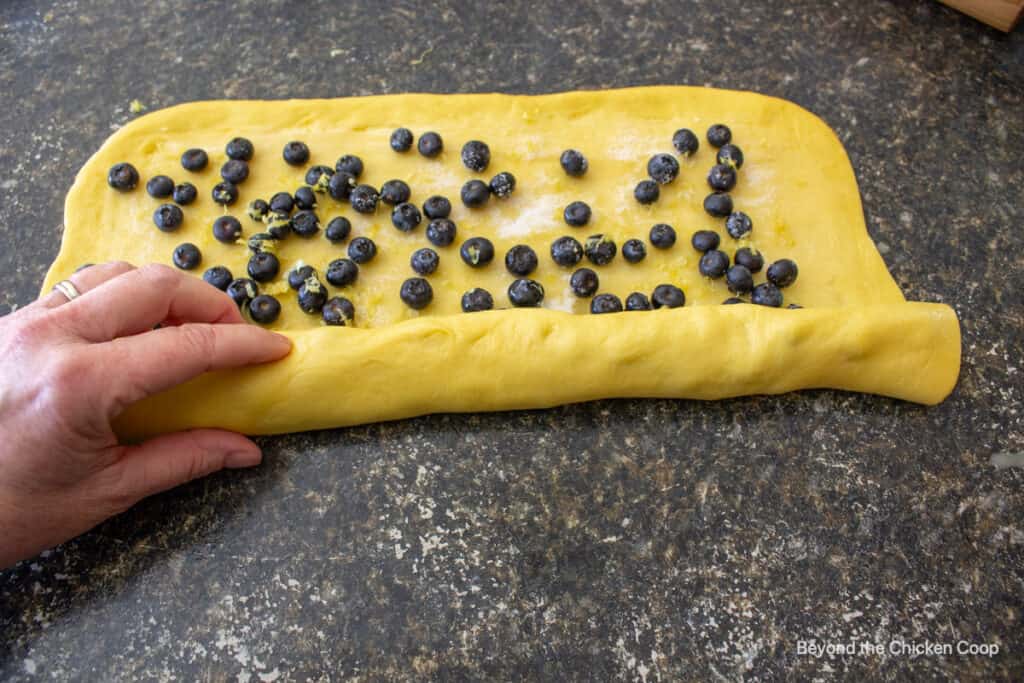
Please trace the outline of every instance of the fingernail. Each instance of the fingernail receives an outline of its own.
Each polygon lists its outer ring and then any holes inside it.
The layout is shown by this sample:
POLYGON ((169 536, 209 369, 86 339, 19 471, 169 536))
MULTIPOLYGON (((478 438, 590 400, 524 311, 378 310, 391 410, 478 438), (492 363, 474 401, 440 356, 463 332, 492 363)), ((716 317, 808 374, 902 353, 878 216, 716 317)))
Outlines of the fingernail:
POLYGON ((284 335, 280 334, 274 333, 274 335, 277 339, 284 349, 290 350, 292 346, 292 340, 288 337, 284 335))
POLYGON ((262 457, 261 451, 257 450, 240 450, 238 451, 231 451, 226 454, 224 463, 225 467, 230 469, 251 467, 260 464, 262 457))

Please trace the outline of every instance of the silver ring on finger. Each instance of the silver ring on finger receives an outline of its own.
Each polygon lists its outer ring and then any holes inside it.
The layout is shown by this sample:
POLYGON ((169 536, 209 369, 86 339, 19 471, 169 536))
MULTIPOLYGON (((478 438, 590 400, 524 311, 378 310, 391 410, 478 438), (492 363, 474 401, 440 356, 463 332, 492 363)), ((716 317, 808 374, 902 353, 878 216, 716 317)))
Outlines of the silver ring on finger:
POLYGON ((67 300, 69 302, 80 296, 81 294, 73 283, 69 280, 64 279, 58 282, 54 285, 53 290, 58 292, 64 296, 67 300))

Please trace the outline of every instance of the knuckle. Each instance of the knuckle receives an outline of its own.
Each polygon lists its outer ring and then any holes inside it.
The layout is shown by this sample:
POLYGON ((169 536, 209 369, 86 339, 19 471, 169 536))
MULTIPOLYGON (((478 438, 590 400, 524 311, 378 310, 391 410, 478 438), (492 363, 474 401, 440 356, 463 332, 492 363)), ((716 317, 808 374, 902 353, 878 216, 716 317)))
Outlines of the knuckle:
POLYGON ((115 276, 124 274, 135 270, 134 266, 126 261, 120 260, 118 261, 113 261, 103 264, 104 269, 115 276))
POLYGON ((45 374, 53 387, 62 390, 72 387, 81 381, 88 368, 84 358, 79 354, 72 352, 61 352, 48 362, 45 374))
POLYGON ((211 326, 199 324, 186 324, 177 328, 181 337, 181 342, 189 352, 198 357, 205 358, 210 358, 214 353, 216 342, 216 335, 211 326))
POLYGON ((158 288, 164 288, 171 287, 177 283, 181 276, 180 274, 170 267, 163 264, 152 263, 144 266, 138 269, 139 276, 147 281, 149 285, 158 288))
POLYGON ((8 333, 6 346, 11 350, 29 350, 38 346, 48 335, 50 331, 50 322, 46 316, 40 315, 32 315, 24 318, 14 323, 8 333))

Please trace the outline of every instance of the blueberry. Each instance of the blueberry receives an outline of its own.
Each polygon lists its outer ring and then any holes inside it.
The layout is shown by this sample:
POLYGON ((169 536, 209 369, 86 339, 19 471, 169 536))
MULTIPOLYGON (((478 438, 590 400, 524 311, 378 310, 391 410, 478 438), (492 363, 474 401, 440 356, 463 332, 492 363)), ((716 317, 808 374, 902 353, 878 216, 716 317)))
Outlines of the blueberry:
POLYGON ((481 288, 475 288, 464 293, 461 300, 461 307, 464 313, 491 310, 494 304, 492 295, 486 290, 481 288))
POLYGON ((584 252, 588 259, 594 264, 600 266, 606 265, 612 261, 618 251, 615 242, 602 234, 597 234, 587 238, 584 248, 584 252))
POLYGON ((291 233, 292 229, 292 219, 287 213, 269 213, 266 220, 267 228, 267 232, 275 239, 283 239, 291 233))
POLYGON ((176 230, 180 227, 183 220, 183 212, 179 207, 173 204, 161 204, 155 211, 153 215, 154 222, 157 228, 164 232, 172 232, 176 230))
POLYGON ((303 210, 295 213, 290 220, 290 228, 298 235, 302 237, 310 237, 316 234, 320 229, 319 218, 313 211, 303 210))
POLYGON ((173 200, 178 204, 184 206, 193 203, 197 197, 198 193, 197 188, 192 184, 188 182, 184 182, 175 186, 172 195, 173 200))
POLYGON ((302 265, 297 265, 290 270, 287 275, 287 281, 290 288, 297 291, 305 281, 310 277, 316 277, 316 271, 312 266, 304 264, 302 265))
POLYGON ((256 199, 251 201, 246 210, 247 214, 253 221, 262 222, 269 212, 270 208, 268 202, 262 199, 256 199))
POLYGON ((413 134, 408 128, 398 128, 392 132, 389 142, 391 148, 397 152, 405 152, 409 150, 413 143, 413 134))
POLYGON ((135 188, 139 181, 139 175, 135 167, 128 163, 122 162, 111 167, 108 173, 107 180, 109 186, 120 191, 129 191, 135 188))
POLYGON ((489 164, 491 156, 489 147, 486 143, 476 140, 472 140, 464 144, 461 151, 461 160, 465 167, 474 172, 483 172, 489 164))
POLYGON ((337 296, 327 301, 322 308, 322 319, 324 324, 332 326, 346 326, 354 321, 355 309, 351 301, 343 297, 337 296))
POLYGON ((565 207, 563 214, 564 221, 569 225, 575 227, 580 227, 586 225, 589 221, 591 217, 591 209, 584 201, 574 201, 565 207))
POLYGON ((539 282, 529 279, 516 279, 509 285, 507 293, 509 299, 513 306, 518 307, 538 307, 543 300, 544 296, 544 288, 539 282))
POLYGON ((564 236, 555 240, 551 246, 551 254, 552 258, 558 266, 569 267, 574 266, 582 259, 584 251, 582 245, 574 238, 570 236, 564 236))
POLYGON ((369 262, 375 257, 377 250, 375 243, 370 239, 366 237, 357 237, 350 242, 347 251, 349 257, 358 264, 364 264, 369 262))
POLYGON ((262 283, 267 282, 273 279, 278 275, 280 268, 279 260, 273 253, 262 251, 256 253, 251 256, 247 266, 247 271, 250 277, 256 281, 262 283))
POLYGON ((352 189, 349 199, 351 205, 353 209, 360 213, 367 214, 371 214, 375 212, 378 204, 379 195, 376 189, 372 186, 364 184, 359 185, 352 189))
POLYGON ((304 185, 296 190, 294 194, 294 201, 296 208, 304 210, 312 210, 317 207, 316 195, 311 187, 304 185))
POLYGON ((309 147, 304 143, 300 141, 291 141, 284 146, 282 154, 283 158, 289 165, 296 166, 301 166, 308 162, 310 155, 309 147))
POLYGON ((380 192, 380 200, 387 204, 392 206, 408 202, 411 195, 411 191, 407 183, 398 179, 393 179, 385 182, 381 187, 380 192))
POLYGON ((364 169, 363 161, 357 156, 348 154, 342 156, 336 161, 335 168, 336 172, 342 172, 349 173, 353 178, 358 179, 364 169))
POLYGON ((783 302, 783 297, 782 293, 776 285, 770 282, 766 282, 756 286, 753 290, 751 296, 751 303, 771 307, 780 307, 783 302))
POLYGON ((596 314, 615 313, 623 311, 623 305, 620 299, 613 294, 607 293, 603 293, 595 296, 591 301, 590 310, 592 314, 596 314))
POLYGON ((181 157, 181 164, 184 169, 193 172, 198 172, 204 170, 208 164, 208 154, 202 149, 196 148, 192 148, 185 151, 181 157))
POLYGON ((316 192, 323 193, 328 191, 330 178, 335 174, 334 169, 328 166, 322 165, 314 165, 308 169, 305 175, 305 183, 309 186, 316 192))
POLYGON ((724 164, 717 164, 711 168, 707 180, 709 185, 713 190, 721 192, 727 192, 733 189, 736 183, 736 171, 732 166, 724 164))
POLYGON ((395 228, 403 232, 409 232, 415 229, 421 223, 422 217, 419 210, 414 204, 406 202, 395 206, 391 214, 391 220, 395 228))
MULTIPOLYGON (((329 177, 327 184, 327 193, 334 199, 338 201, 351 201, 351 195, 356 186, 356 180, 351 174, 345 171, 338 171, 329 177)), ((373 193, 376 194, 376 189, 373 193)))
POLYGON ((329 222, 325 231, 325 236, 327 240, 333 243, 344 242, 348 237, 351 230, 351 223, 346 217, 338 216, 333 219, 329 222))
POLYGON ((272 252, 276 251, 278 239, 268 233, 258 233, 249 237, 247 241, 247 247, 252 253, 265 252, 272 252))
POLYGON ((420 154, 428 158, 434 158, 441 154, 443 147, 443 141, 440 135, 435 132, 428 132, 421 135, 417 143, 417 148, 420 154))
POLYGON ((592 296, 596 292, 599 287, 599 278, 595 271, 589 268, 581 268, 573 272, 570 278, 570 287, 573 293, 578 297, 584 298, 592 296))
POLYGON ((716 232, 709 230, 701 230, 696 232, 692 235, 691 244, 696 251, 701 252, 706 252, 717 249, 720 244, 720 237, 716 232))
POLYGON ((751 273, 757 273, 762 269, 764 262, 762 255, 757 251, 748 247, 744 247, 737 250, 734 256, 734 263, 745 266, 751 273))
POLYGON ((211 191, 211 195, 214 202, 221 205, 226 206, 234 204, 238 197, 238 189, 234 184, 227 181, 223 181, 215 185, 211 191))
POLYGON ((699 140, 695 133, 691 130, 686 128, 681 128, 674 133, 672 140, 672 144, 679 153, 684 156, 690 156, 697 152, 699 148, 699 140))
POLYGON ((638 239, 629 239, 622 245, 622 254, 628 263, 640 263, 646 256, 646 248, 643 242, 638 239))
POLYGON ((448 246, 453 243, 456 235, 456 224, 448 218, 439 218, 430 221, 426 230, 427 239, 436 246, 443 247, 448 246))
POLYGON ((658 185, 654 180, 646 179, 639 182, 636 186, 634 192, 634 196, 637 202, 644 205, 648 205, 657 201, 660 194, 660 190, 658 185))
POLYGON ((676 232, 672 226, 662 223, 653 225, 649 233, 649 239, 652 245, 659 249, 666 249, 670 248, 676 243, 677 237, 676 232))
POLYGON ((226 244, 231 244, 237 241, 240 237, 242 233, 242 228, 241 224, 234 216, 228 215, 222 215, 215 219, 212 226, 213 236, 219 241, 226 244))
POLYGON ((780 288, 784 288, 790 286, 796 281, 798 274, 797 264, 793 261, 789 259, 781 259, 771 264, 767 269, 766 274, 768 281, 780 288))
POLYGON ((429 275, 435 272, 439 264, 439 256, 435 250, 428 248, 422 248, 417 250, 411 255, 410 264, 413 271, 420 275, 429 275))
POLYGON ((278 192, 271 197, 268 206, 270 211, 287 214, 291 212, 294 207, 294 200, 291 194, 284 192, 278 192))
POLYGON ((681 307, 685 305, 685 293, 679 288, 670 284, 661 284, 656 287, 653 292, 651 297, 652 307, 656 309, 664 307, 671 308, 681 307))
POLYGON ((565 173, 574 177, 580 177, 584 175, 588 169, 588 162, 582 153, 574 149, 569 149, 562 152, 560 159, 560 164, 565 173))
POLYGON ((505 257, 505 262, 506 268, 511 274, 522 277, 530 274, 538 267, 538 259, 534 250, 530 247, 526 245, 516 245, 509 249, 505 257))
POLYGON ((245 181, 249 175, 249 167, 247 162, 235 159, 230 159, 223 164, 220 171, 222 179, 228 182, 239 184, 245 181))
POLYGON ((253 157, 254 149, 252 142, 245 138, 237 137, 229 141, 225 148, 226 155, 231 159, 236 160, 248 161, 253 157))
POLYGON ((433 291, 431 285, 426 279, 418 277, 413 277, 405 280, 402 284, 400 290, 400 297, 403 302, 411 308, 415 310, 421 310, 431 303, 433 296, 433 291))
POLYGON ((731 132, 729 128, 723 124, 714 124, 708 128, 706 135, 708 142, 714 147, 719 148, 727 144, 731 141, 731 132))
POLYGON ((715 249, 704 252, 699 261, 699 271, 703 276, 715 279, 724 276, 729 267, 729 256, 722 251, 715 249))
POLYGON ((465 206, 472 208, 481 206, 486 203, 490 195, 490 189, 482 180, 474 179, 465 183, 460 192, 461 199, 465 206))
POLYGON ((189 243, 183 243, 175 248, 172 258, 174 265, 183 270, 191 270, 197 267, 201 261, 201 253, 199 249, 195 244, 189 243))
POLYGON ((428 198, 423 205, 423 213, 429 219, 448 218, 451 212, 452 206, 450 202, 445 196, 435 195, 428 198))
POLYGON ((481 237, 472 237, 463 242, 460 248, 460 255, 464 262, 473 267, 483 267, 490 263, 494 257, 494 248, 492 243, 488 239, 481 237))
POLYGON ((754 288, 753 277, 749 269, 742 265, 737 264, 730 267, 726 273, 726 283, 729 290, 734 293, 741 294, 749 293, 754 288))
POLYGON ((172 196, 174 188, 174 183, 171 178, 165 175, 155 175, 146 184, 146 190, 149 195, 155 198, 167 198, 172 196))
POLYGON ((680 169, 678 161, 670 154, 663 153, 652 156, 649 160, 647 166, 648 175, 656 182, 660 185, 668 184, 674 181, 678 175, 680 169))
POLYGON ((724 305, 729 305, 742 304, 746 302, 743 299, 733 296, 725 299, 722 303, 724 305))
POLYGON ((297 302, 301 310, 308 314, 316 314, 321 313, 327 299, 327 295, 325 287, 315 276, 311 276, 300 286, 297 292, 297 302))
POLYGON ((233 279, 233 275, 226 267, 218 265, 207 269, 202 276, 204 281, 222 291, 225 291, 233 279))
POLYGON ((329 284, 340 287, 351 285, 357 280, 359 273, 359 266, 354 260, 344 258, 331 261, 328 265, 325 274, 325 278, 329 284))
POLYGON ((248 278, 239 278, 232 281, 227 287, 225 291, 236 303, 240 307, 246 304, 258 295, 258 286, 256 282, 248 278))
POLYGON ((705 210, 709 215, 720 218, 725 217, 733 212, 733 202, 731 197, 728 193, 720 192, 715 192, 710 194, 704 199, 703 206, 705 210))
POLYGON ((248 307, 250 315, 254 322, 261 324, 270 324, 276 321, 280 314, 281 308, 280 302, 273 296, 265 294, 260 294, 249 302, 248 307))
POLYGON ((719 148, 716 157, 717 164, 722 164, 729 165, 737 169, 742 167, 744 159, 742 151, 738 146, 731 144, 725 144, 719 148))
POLYGON ((513 192, 516 185, 516 178, 509 172, 505 171, 499 173, 492 177, 488 185, 491 193, 498 198, 508 198, 513 192))
POLYGON ((726 229, 732 238, 739 239, 752 231, 752 222, 748 215, 740 211, 735 211, 728 216, 725 223, 726 229))
POLYGON ((651 304, 649 298, 645 294, 638 292, 634 292, 627 296, 625 304, 625 311, 645 311, 651 309, 651 304))

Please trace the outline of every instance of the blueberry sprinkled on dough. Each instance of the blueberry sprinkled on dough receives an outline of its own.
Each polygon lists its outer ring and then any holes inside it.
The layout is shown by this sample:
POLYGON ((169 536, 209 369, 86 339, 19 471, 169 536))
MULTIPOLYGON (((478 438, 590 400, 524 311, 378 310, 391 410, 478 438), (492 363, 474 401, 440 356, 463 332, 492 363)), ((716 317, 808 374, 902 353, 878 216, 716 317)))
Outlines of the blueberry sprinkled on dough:
POLYGON ((475 208, 481 206, 486 203, 490 195, 490 188, 483 181, 476 179, 465 182, 460 192, 460 197, 464 205, 470 208, 475 208))
POLYGON ((592 213, 589 205, 582 201, 573 201, 564 208, 563 215, 564 221, 569 225, 575 227, 580 227, 586 225, 589 221, 592 213))
POLYGON ((250 301, 248 305, 248 310, 253 321, 260 324, 270 324, 276 321, 280 314, 281 308, 280 302, 273 296, 266 294, 261 294, 250 301))
POLYGON ((757 251, 748 247, 742 247, 736 251, 734 258, 734 262, 747 268, 752 273, 756 273, 760 271, 764 264, 764 260, 761 254, 757 251))
POLYGON ((573 293, 578 297, 584 298, 592 296, 596 292, 599 287, 599 278, 595 271, 589 268, 580 268, 574 272, 570 278, 570 287, 573 293))
POLYGON ((358 179, 364 169, 364 165, 362 161, 358 156, 347 154, 342 156, 336 161, 335 168, 336 172, 343 172, 348 173, 354 178, 358 179))
POLYGON ((703 202, 703 206, 705 210, 709 215, 722 218, 727 216, 733 212, 733 202, 731 197, 728 193, 720 192, 715 192, 708 195, 703 202))
POLYGON ((421 135, 417 143, 417 149, 422 156, 429 158, 434 158, 441 154, 443 150, 443 141, 440 135, 435 132, 428 132, 421 135))
POLYGON ((213 236, 219 241, 226 244, 232 244, 238 240, 242 233, 242 228, 241 224, 234 216, 228 215, 223 215, 215 219, 212 226, 213 236))
POLYGON ((720 237, 716 232, 709 230, 701 230, 695 232, 691 238, 691 244, 696 251, 701 252, 707 252, 711 250, 717 249, 720 244, 720 237))
POLYGON ((622 247, 622 254, 626 261, 630 263, 640 263, 646 256, 646 246, 641 240, 633 238, 626 241, 622 247))
POLYGON ((222 181, 214 186, 211 192, 212 199, 215 203, 226 206, 234 204, 238 197, 238 189, 234 184, 227 181, 222 181))
POLYGON ((155 198, 167 198, 172 196, 174 188, 174 183, 172 179, 165 175, 155 175, 146 184, 146 190, 149 195, 155 198))
POLYGON ((172 232, 176 230, 181 226, 183 219, 183 212, 179 207, 173 204, 162 204, 154 211, 153 220, 157 228, 164 232, 172 232))
POLYGON ((751 302, 755 304, 772 307, 780 307, 783 302, 783 297, 782 293, 776 285, 770 282, 766 282, 756 286, 753 290, 751 296, 751 302))
POLYGON ((737 175, 734 167, 724 164, 717 164, 711 168, 707 180, 709 185, 713 190, 721 192, 727 192, 731 190, 735 187, 737 175))
POLYGON ((107 180, 109 186, 120 191, 129 191, 135 188, 139 181, 139 175, 135 167, 128 163, 122 162, 111 167, 108 173, 107 180))
POLYGON ((230 159, 237 160, 248 161, 253 157, 254 151, 254 147, 251 141, 242 137, 236 137, 229 141, 225 148, 225 153, 230 159))
POLYGON ((325 165, 314 165, 308 169, 305 175, 305 183, 312 188, 315 192, 322 193, 327 191, 330 179, 334 174, 334 169, 325 165))
POLYGON ((638 292, 634 292, 627 296, 625 304, 625 311, 645 311, 651 309, 651 304, 649 298, 645 294, 638 292))
POLYGON ((680 169, 678 161, 670 154, 663 153, 652 156, 648 162, 647 167, 648 175, 656 182, 660 185, 668 184, 674 181, 678 175, 680 169))
POLYGON ((394 206, 408 201, 411 195, 411 190, 407 183, 399 179, 393 179, 385 182, 381 187, 380 194, 380 200, 389 205, 394 206))
POLYGON ((570 236, 564 236, 556 239, 552 244, 551 249, 552 258, 558 266, 568 267, 575 266, 582 259, 584 252, 583 247, 579 241, 570 236))
MULTIPOLYGON (((327 179, 327 193, 334 199, 338 201, 351 201, 351 195, 356 187, 356 181, 353 175, 345 171, 337 171, 327 179)), ((321 175, 321 183, 325 176, 321 175)))
POLYGON ((278 275, 280 268, 279 260, 272 252, 260 251, 251 256, 247 266, 247 271, 250 277, 256 281, 262 283, 267 282, 273 279, 278 275))
POLYGON ((249 237, 247 241, 247 246, 251 253, 256 253, 265 251, 270 252, 276 251, 277 244, 278 240, 272 235, 268 233, 257 233, 249 237))
POLYGON ((410 258, 410 264, 413 271, 420 275, 426 276, 434 273, 439 265, 439 255, 432 249, 424 247, 415 251, 410 258))
POLYGON ((582 153, 574 149, 569 149, 562 152, 560 159, 560 164, 565 173, 574 177, 582 177, 588 171, 588 161, 582 153))
POLYGON ((400 297, 402 301, 411 308, 415 310, 421 310, 431 303, 433 296, 433 291, 431 285, 426 279, 419 277, 414 277, 405 280, 402 284, 400 290, 400 297))
POLYGON ((447 218, 450 214, 452 209, 451 203, 445 196, 435 195, 428 198, 423 205, 423 213, 429 219, 447 218))
POLYGON ((282 156, 286 163, 293 166, 301 166, 308 162, 310 155, 309 147, 304 143, 300 141, 291 141, 286 144, 283 149, 282 156))
POLYGON ((465 313, 489 310, 493 309, 494 304, 492 295, 486 290, 481 288, 474 288, 464 293, 461 299, 461 308, 465 313))
POLYGON ((230 159, 223 164, 220 171, 222 179, 235 184, 239 184, 245 181, 249 175, 249 167, 247 162, 236 159, 230 159))
POLYGON ((475 267, 483 267, 490 263, 494 257, 494 247, 490 240, 482 237, 472 237, 463 242, 460 248, 460 256, 466 264, 475 267))
POLYGON ((288 214, 284 213, 273 212, 268 215, 266 219, 267 231, 274 239, 283 239, 291 233, 292 227, 292 219, 288 214))
POLYGON ((725 299, 722 303, 724 305, 730 305, 741 304, 745 303, 743 299, 733 296, 725 299))
POLYGON ((660 190, 658 185, 654 180, 646 179, 639 182, 636 186, 634 192, 634 197, 640 204, 647 205, 651 204, 657 201, 660 194, 660 190))
POLYGON ((327 299, 326 287, 314 276, 310 276, 299 288, 297 294, 297 302, 301 310, 309 314, 316 314, 321 313, 327 299))
POLYGON ((623 312, 623 305, 620 299, 613 294, 607 293, 603 293, 595 296, 592 300, 590 306, 590 312, 593 314, 601 314, 623 312))
POLYGON ((174 265, 183 270, 191 270, 197 267, 201 261, 201 253, 198 247, 191 243, 183 243, 175 248, 172 257, 174 265))
POLYGON ((287 192, 276 192, 271 198, 269 202, 269 209, 275 212, 290 213, 294 207, 294 199, 292 195, 287 192))
POLYGON ((185 151, 181 157, 181 164, 184 169, 193 172, 198 172, 204 170, 208 164, 208 156, 204 149, 192 148, 185 151))
POLYGON ((421 223, 422 219, 420 211, 414 204, 406 202, 395 206, 391 213, 391 220, 394 227, 403 232, 409 232, 415 229, 421 223))
POLYGON ((173 201, 182 206, 188 205, 194 202, 198 194, 197 188, 192 184, 188 182, 183 182, 175 186, 172 195, 173 201))
POLYGON ((666 249, 670 248, 676 243, 677 237, 676 232, 672 226, 662 223, 653 225, 649 233, 649 240, 653 246, 659 249, 666 249))
POLYGON ((219 265, 209 268, 204 272, 203 277, 204 281, 222 291, 226 291, 228 286, 233 281, 233 276, 229 269, 224 266, 219 265))
POLYGON ((754 286, 753 277, 750 270, 743 265, 737 264, 729 268, 726 274, 726 283, 729 290, 734 293, 739 294, 745 294, 751 292, 754 286))
POLYGON ((294 214, 291 218, 291 229, 298 235, 302 237, 310 237, 316 234, 320 228, 319 219, 315 213, 311 211, 303 210, 294 214))
POLYGON ((405 152, 409 150, 413 143, 413 134, 408 128, 398 128, 392 132, 389 142, 391 148, 397 152, 405 152))
POLYGON ((523 277, 533 272, 538 267, 538 258, 534 250, 530 247, 526 245, 515 245, 506 252, 505 261, 506 269, 512 274, 518 276, 523 277))
POLYGON ((715 279, 720 278, 724 276, 729 267, 729 259, 728 255, 721 251, 716 249, 712 249, 704 253, 700 259, 699 266, 699 271, 703 276, 715 279))
POLYGON ((369 262, 375 257, 377 250, 375 243, 370 238, 364 237, 357 237, 350 242, 347 251, 349 258, 358 264, 364 264, 369 262))
POLYGON ((431 221, 428 225, 426 232, 427 239, 436 246, 441 247, 448 246, 453 243, 457 232, 456 224, 448 218, 438 218, 431 221))
POLYGON ((306 280, 311 276, 316 277, 316 271, 312 266, 304 264, 298 264, 290 270, 287 275, 287 281, 290 288, 297 291, 306 280))
POLYGON ((372 186, 364 184, 353 188, 349 197, 349 201, 353 209, 360 213, 367 214, 375 213, 378 203, 379 195, 376 189, 372 186))
POLYGON ((749 216, 743 212, 739 211, 735 211, 728 216, 725 225, 728 232, 734 239, 739 239, 748 234, 752 231, 752 222, 749 216))
POLYGON ((793 261, 789 259, 781 259, 771 264, 768 268, 766 274, 767 280, 780 288, 788 287, 796 281, 798 274, 797 264, 793 261))
POLYGON ((325 303, 322 309, 322 320, 326 325, 337 326, 346 326, 354 321, 355 309, 351 301, 343 297, 338 296, 332 298, 325 303))
POLYGON ((329 222, 325 231, 325 236, 327 240, 333 243, 337 243, 345 241, 349 236, 351 229, 351 224, 349 220, 343 216, 339 216, 334 218, 329 222))
POLYGON ((248 278, 239 278, 232 281, 227 287, 225 291, 236 303, 240 307, 246 304, 258 295, 258 286, 256 282, 248 278))
POLYGON ((543 300, 545 292, 543 286, 537 281, 530 279, 516 279, 510 285, 508 289, 508 297, 513 306, 518 307, 536 307, 540 305, 543 300))
POLYGON ((699 145, 699 140, 696 134, 692 130, 685 128, 681 128, 674 133, 672 140, 672 144, 679 153, 684 156, 690 156, 698 151, 699 145))
POLYGON ((307 210, 313 210, 317 205, 316 196, 312 188, 304 185, 298 188, 294 194, 295 206, 300 209, 307 210))
POLYGON ((268 214, 270 209, 268 202, 262 199, 256 199, 251 201, 246 210, 248 216, 253 220, 261 223, 268 214))
POLYGON ((602 234, 597 234, 587 238, 584 248, 584 252, 588 259, 594 264, 598 266, 604 266, 611 262, 614 258, 617 252, 616 242, 602 234))
POLYGON ((707 131, 706 136, 709 143, 714 147, 719 148, 729 143, 732 137, 731 130, 723 124, 713 124, 707 131))
POLYGON ((325 278, 328 283, 337 287, 347 286, 353 284, 358 278, 359 272, 359 268, 355 260, 344 258, 334 260, 329 263, 325 272, 325 278))
POLYGON ((732 166, 736 169, 740 169, 743 164, 744 158, 742 150, 738 146, 731 144, 724 144, 718 151, 716 155, 716 160, 718 164, 724 164, 732 166))
POLYGON ((685 305, 685 293, 679 288, 670 284, 661 284, 656 287, 653 292, 651 297, 652 307, 656 309, 664 307, 671 308, 681 307, 685 305))
POLYGON ((504 171, 493 176, 489 183, 490 192, 495 196, 502 199, 511 196, 515 189, 516 185, 516 179, 510 172, 504 171))
POLYGON ((490 162, 491 155, 489 147, 486 143, 478 140, 471 140, 464 144, 461 151, 461 160, 465 167, 474 172, 482 172, 486 169, 490 162))

